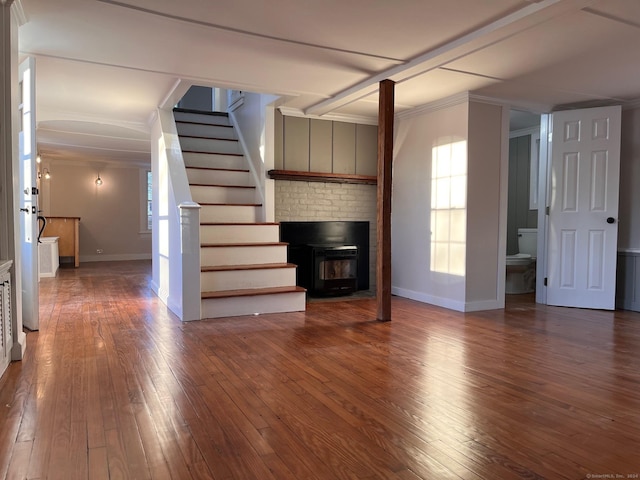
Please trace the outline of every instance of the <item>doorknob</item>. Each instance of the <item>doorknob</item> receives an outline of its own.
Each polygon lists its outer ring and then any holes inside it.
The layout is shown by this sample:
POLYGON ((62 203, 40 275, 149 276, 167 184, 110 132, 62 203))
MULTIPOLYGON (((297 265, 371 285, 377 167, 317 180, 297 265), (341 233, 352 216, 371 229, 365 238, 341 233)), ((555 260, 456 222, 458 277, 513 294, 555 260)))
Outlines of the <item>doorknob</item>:
POLYGON ((607 220, 606 220, 608 224, 612 224, 615 223, 615 219, 612 217, 608 217, 607 220))
POLYGON ((29 209, 27 208, 20 208, 19 210, 26 213, 29 213, 29 209))

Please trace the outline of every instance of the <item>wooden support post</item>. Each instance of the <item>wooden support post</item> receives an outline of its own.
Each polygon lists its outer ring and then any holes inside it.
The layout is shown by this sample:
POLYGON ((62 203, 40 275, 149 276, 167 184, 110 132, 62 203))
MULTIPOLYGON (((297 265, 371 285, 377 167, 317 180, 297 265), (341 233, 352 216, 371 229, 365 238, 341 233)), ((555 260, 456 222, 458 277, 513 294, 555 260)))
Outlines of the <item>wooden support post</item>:
POLYGON ((379 87, 378 147, 377 176, 377 248, 376 279, 377 321, 391 321, 391 208, 393 137, 394 125, 394 90, 395 82, 388 80, 382 80, 379 87))

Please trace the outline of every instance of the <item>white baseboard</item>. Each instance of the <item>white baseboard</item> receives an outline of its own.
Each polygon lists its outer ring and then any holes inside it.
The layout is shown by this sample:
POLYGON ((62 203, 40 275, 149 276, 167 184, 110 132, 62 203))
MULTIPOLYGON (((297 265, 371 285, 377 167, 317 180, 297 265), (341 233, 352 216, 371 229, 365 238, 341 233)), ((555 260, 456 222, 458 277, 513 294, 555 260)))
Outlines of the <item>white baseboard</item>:
POLYGON ((496 299, 468 302, 462 302, 455 300, 429 295, 424 293, 396 287, 392 287, 392 294, 414 300, 461 312, 469 312, 502 309, 504 308, 504 299, 500 301, 496 299))
POLYGON ((406 298, 438 306, 457 311, 464 312, 465 307, 465 303, 456 300, 429 295, 424 293, 396 287, 392 287, 392 294, 406 298))
POLYGON ((118 254, 106 255, 102 254, 94 255, 88 255, 80 256, 80 263, 87 262, 94 262, 117 261, 123 261, 146 260, 151 260, 151 253, 143 253, 141 254, 118 254))
POLYGON ((183 318, 182 306, 172 298, 168 298, 166 302, 164 303, 166 304, 168 309, 174 314, 175 314, 182 322, 183 318))
POLYGON ((471 302, 465 303, 465 312, 469 312, 489 310, 504 309, 505 304, 503 299, 502 303, 496 299, 487 300, 471 302))

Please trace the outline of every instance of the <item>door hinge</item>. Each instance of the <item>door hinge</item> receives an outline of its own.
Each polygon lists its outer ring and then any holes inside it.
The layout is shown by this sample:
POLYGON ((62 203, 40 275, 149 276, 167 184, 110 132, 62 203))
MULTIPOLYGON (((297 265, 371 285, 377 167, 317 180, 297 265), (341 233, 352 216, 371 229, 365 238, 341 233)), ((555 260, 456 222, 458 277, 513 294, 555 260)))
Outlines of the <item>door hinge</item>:
POLYGON ((38 195, 39 193, 38 188, 36 187, 32 187, 32 195, 38 195))
POLYGON ((548 282, 548 278, 546 277, 545 276, 543 283, 544 286, 547 286, 548 282))
POLYGON ((548 206, 547 205, 545 211, 546 215, 549 215, 550 213, 550 207, 548 206))

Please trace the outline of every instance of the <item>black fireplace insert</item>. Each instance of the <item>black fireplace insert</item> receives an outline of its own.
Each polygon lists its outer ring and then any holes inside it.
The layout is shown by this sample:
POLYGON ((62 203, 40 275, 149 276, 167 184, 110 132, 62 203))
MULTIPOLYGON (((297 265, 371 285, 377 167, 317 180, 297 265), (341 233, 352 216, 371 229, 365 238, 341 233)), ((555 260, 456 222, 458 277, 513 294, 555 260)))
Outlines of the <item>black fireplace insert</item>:
POLYGON ((317 295, 342 295, 351 293, 357 290, 357 269, 358 247, 354 245, 325 245, 312 244, 308 246, 311 250, 311 255, 313 259, 313 268, 311 293, 317 295))
POLYGON ((285 221, 280 223, 280 235, 281 241, 288 243, 288 261, 297 265, 297 284, 307 289, 310 295, 330 295, 347 294, 357 290, 369 290, 369 221, 285 221), (326 253, 331 256, 331 261, 323 263, 313 250, 317 247, 324 247, 326 253), (328 285, 332 288, 329 293, 321 288, 328 285), (325 278, 329 276, 342 278, 325 278), (337 257, 343 254, 344 258, 337 257), (350 288, 355 283, 355 288, 350 288))

